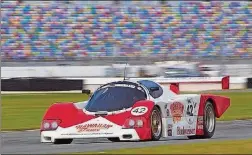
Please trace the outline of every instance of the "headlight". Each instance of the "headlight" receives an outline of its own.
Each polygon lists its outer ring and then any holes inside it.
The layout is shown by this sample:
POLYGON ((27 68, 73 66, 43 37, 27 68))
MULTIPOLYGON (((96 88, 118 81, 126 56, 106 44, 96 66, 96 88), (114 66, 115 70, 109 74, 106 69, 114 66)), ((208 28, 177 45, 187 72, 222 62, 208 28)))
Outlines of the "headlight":
POLYGON ((135 125, 135 121, 132 119, 130 119, 129 122, 129 126, 133 127, 135 125))
POLYGON ((44 129, 48 129, 50 126, 51 125, 47 122, 46 121, 43 125, 44 129))
POLYGON ((127 119, 126 118, 125 124, 124 122, 123 128, 128 129, 136 128, 140 128, 144 127, 144 125, 146 121, 147 120, 143 117, 132 117, 127 119))
POLYGON ((55 121, 51 123, 51 127, 54 129, 58 127, 58 123, 55 121))
POLYGON ((43 120, 43 122, 41 126, 41 130, 43 131, 56 130, 59 126, 61 122, 61 120, 56 119, 52 119, 50 120, 43 120))
POLYGON ((143 121, 141 120, 137 120, 137 125, 138 127, 142 127, 143 125, 143 121))

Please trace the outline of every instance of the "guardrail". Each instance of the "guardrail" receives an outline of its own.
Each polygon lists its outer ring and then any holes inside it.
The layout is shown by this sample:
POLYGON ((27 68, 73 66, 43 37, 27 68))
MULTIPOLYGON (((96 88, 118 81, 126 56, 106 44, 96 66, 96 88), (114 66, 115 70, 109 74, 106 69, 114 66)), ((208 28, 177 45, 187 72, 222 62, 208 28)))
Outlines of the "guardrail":
MULTIPOLYGON (((246 77, 228 77, 228 84, 224 82, 223 81, 224 77, 190 77, 186 78, 131 78, 130 80, 136 81, 139 80, 145 79, 152 80, 161 84, 162 85, 170 87, 170 84, 175 83, 179 84, 179 87, 180 91, 203 91, 212 90, 233 89, 245 89, 247 88, 247 84, 248 78, 246 77)), ((83 88, 92 90, 93 91, 99 87, 99 86, 107 83, 110 82, 121 80, 123 80, 123 78, 84 78, 84 81, 83 88)))
MULTIPOLYGON (((1 87, 3 92, 6 91, 63 91, 80 90, 87 89, 92 91, 92 92, 102 85, 110 82, 123 80, 123 78, 49 78, 51 79, 43 78, 14 78, 12 79, 2 79, 1 87)), ((171 84, 175 84, 179 87, 179 91, 203 91, 212 90, 235 89, 243 89, 252 88, 252 78, 242 77, 194 77, 190 78, 132 78, 129 80, 136 81, 144 79, 152 80, 159 83, 164 86, 171 87, 171 84)))

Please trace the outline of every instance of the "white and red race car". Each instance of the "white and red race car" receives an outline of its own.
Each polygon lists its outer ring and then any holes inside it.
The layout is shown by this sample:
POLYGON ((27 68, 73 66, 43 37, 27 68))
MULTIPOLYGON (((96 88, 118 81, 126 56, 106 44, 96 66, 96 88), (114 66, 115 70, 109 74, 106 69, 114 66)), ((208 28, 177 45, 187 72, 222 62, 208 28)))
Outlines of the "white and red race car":
POLYGON ((171 88, 163 86, 151 80, 140 80, 138 81, 124 80, 122 81, 110 82, 98 88, 87 101, 75 103, 55 103, 48 109, 43 118, 41 126, 41 142, 45 143, 49 142, 56 144, 70 144, 74 139, 81 138, 107 138, 111 141, 127 141, 150 140, 158 140, 162 137, 175 136, 186 136, 191 139, 198 138, 210 138, 214 135, 216 123, 216 117, 220 118, 230 105, 230 99, 226 97, 208 94, 176 94, 171 88))

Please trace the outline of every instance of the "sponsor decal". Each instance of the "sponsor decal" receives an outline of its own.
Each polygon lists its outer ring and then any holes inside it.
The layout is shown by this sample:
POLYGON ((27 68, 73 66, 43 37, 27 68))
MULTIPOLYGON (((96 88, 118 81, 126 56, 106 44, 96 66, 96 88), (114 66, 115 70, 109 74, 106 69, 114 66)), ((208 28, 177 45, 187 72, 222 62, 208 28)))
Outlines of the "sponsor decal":
POLYGON ((174 126, 172 124, 168 124, 168 129, 170 129, 174 126))
POLYGON ((165 104, 164 109, 167 109, 168 108, 168 104, 165 104))
POLYGON ((198 116, 198 121, 202 121, 203 123, 203 116, 198 116))
POLYGON ((77 135, 90 135, 88 136, 93 135, 109 135, 114 133, 98 133, 100 132, 96 133, 89 132, 85 133, 65 133, 60 135, 72 135, 70 136, 77 135))
MULTIPOLYGON (((102 87, 97 90, 99 90, 107 88, 108 90, 108 88, 119 87, 123 87, 135 89, 139 90, 143 92, 145 92, 143 88, 139 85, 125 84, 110 84, 108 85, 102 86, 102 87)), ((106 91, 105 89, 104 94, 106 91)))
POLYGON ((183 114, 184 109, 184 105, 182 103, 178 102, 175 102, 170 105, 171 113, 171 114, 173 118, 173 122, 175 123, 181 121, 181 118, 183 114))
POLYGON ((136 107, 131 110, 131 114, 135 116, 139 116, 145 114, 148 110, 148 108, 144 106, 138 106, 140 107, 136 107))
POLYGON ((168 136, 172 136, 172 131, 173 125, 172 124, 168 124, 168 131, 167 129, 168 136))
POLYGON ((135 88, 135 86, 134 85, 122 84, 116 84, 113 86, 122 87, 126 87, 135 88))
POLYGON ((203 125, 203 116, 198 116, 197 124, 199 125, 203 125))
POLYGON ((186 118, 186 120, 190 126, 191 125, 193 124, 195 119, 193 119, 195 118, 190 116, 186 118))
POLYGON ((132 88, 136 88, 136 86, 135 85, 125 84, 109 84, 111 85, 106 85, 100 88, 101 89, 112 87, 125 87, 132 88))
POLYGON ((203 129, 203 125, 199 125, 198 124, 197 129, 201 129, 199 130, 203 129))
POLYGON ((183 127, 184 128, 177 127, 177 135, 186 135, 195 134, 195 129, 186 129, 183 127))
POLYGON ((92 124, 78 125, 76 126, 77 132, 97 132, 101 130, 106 130, 112 127, 112 125, 108 124, 104 124, 98 123, 100 124, 93 123, 92 124))
POLYGON ((169 109, 166 109, 166 115, 169 116, 170 116, 170 112, 169 109))
POLYGON ((166 116, 170 116, 170 111, 168 107, 168 104, 165 104, 164 108, 166 111, 166 116))
POLYGON ((168 131, 168 136, 172 136, 172 129, 168 129, 168 130, 167 133, 168 131))

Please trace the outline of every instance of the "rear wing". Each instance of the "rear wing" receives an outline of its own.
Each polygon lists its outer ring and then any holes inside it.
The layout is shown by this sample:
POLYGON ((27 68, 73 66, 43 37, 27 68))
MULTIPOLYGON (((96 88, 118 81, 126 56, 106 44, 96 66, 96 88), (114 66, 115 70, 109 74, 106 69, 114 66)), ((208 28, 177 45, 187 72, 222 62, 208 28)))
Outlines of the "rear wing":
MULTIPOLYGON (((229 89, 230 85, 230 79, 229 75, 224 77, 195 77, 175 78, 162 78, 158 77, 152 78, 132 78, 128 81, 136 82, 140 80, 149 80, 154 81, 167 88, 168 88, 176 94, 179 94, 180 91, 195 91, 195 92, 199 91, 216 90, 220 90, 229 89)), ((85 79, 85 83, 83 86, 82 93, 87 94, 92 94, 91 91, 93 92, 101 86, 107 83, 122 80, 121 78, 87 78, 85 79)))
POLYGON ((195 87, 197 87, 196 83, 197 84, 205 85, 208 84, 208 85, 215 84, 221 84, 221 90, 225 90, 229 89, 230 85, 230 76, 226 76, 224 77, 220 77, 222 78, 217 77, 202 79, 193 78, 186 80, 181 80, 181 81, 180 83, 178 79, 178 82, 171 82, 170 85, 170 90, 177 94, 179 94, 180 90, 180 85, 187 84, 195 84, 195 87))

